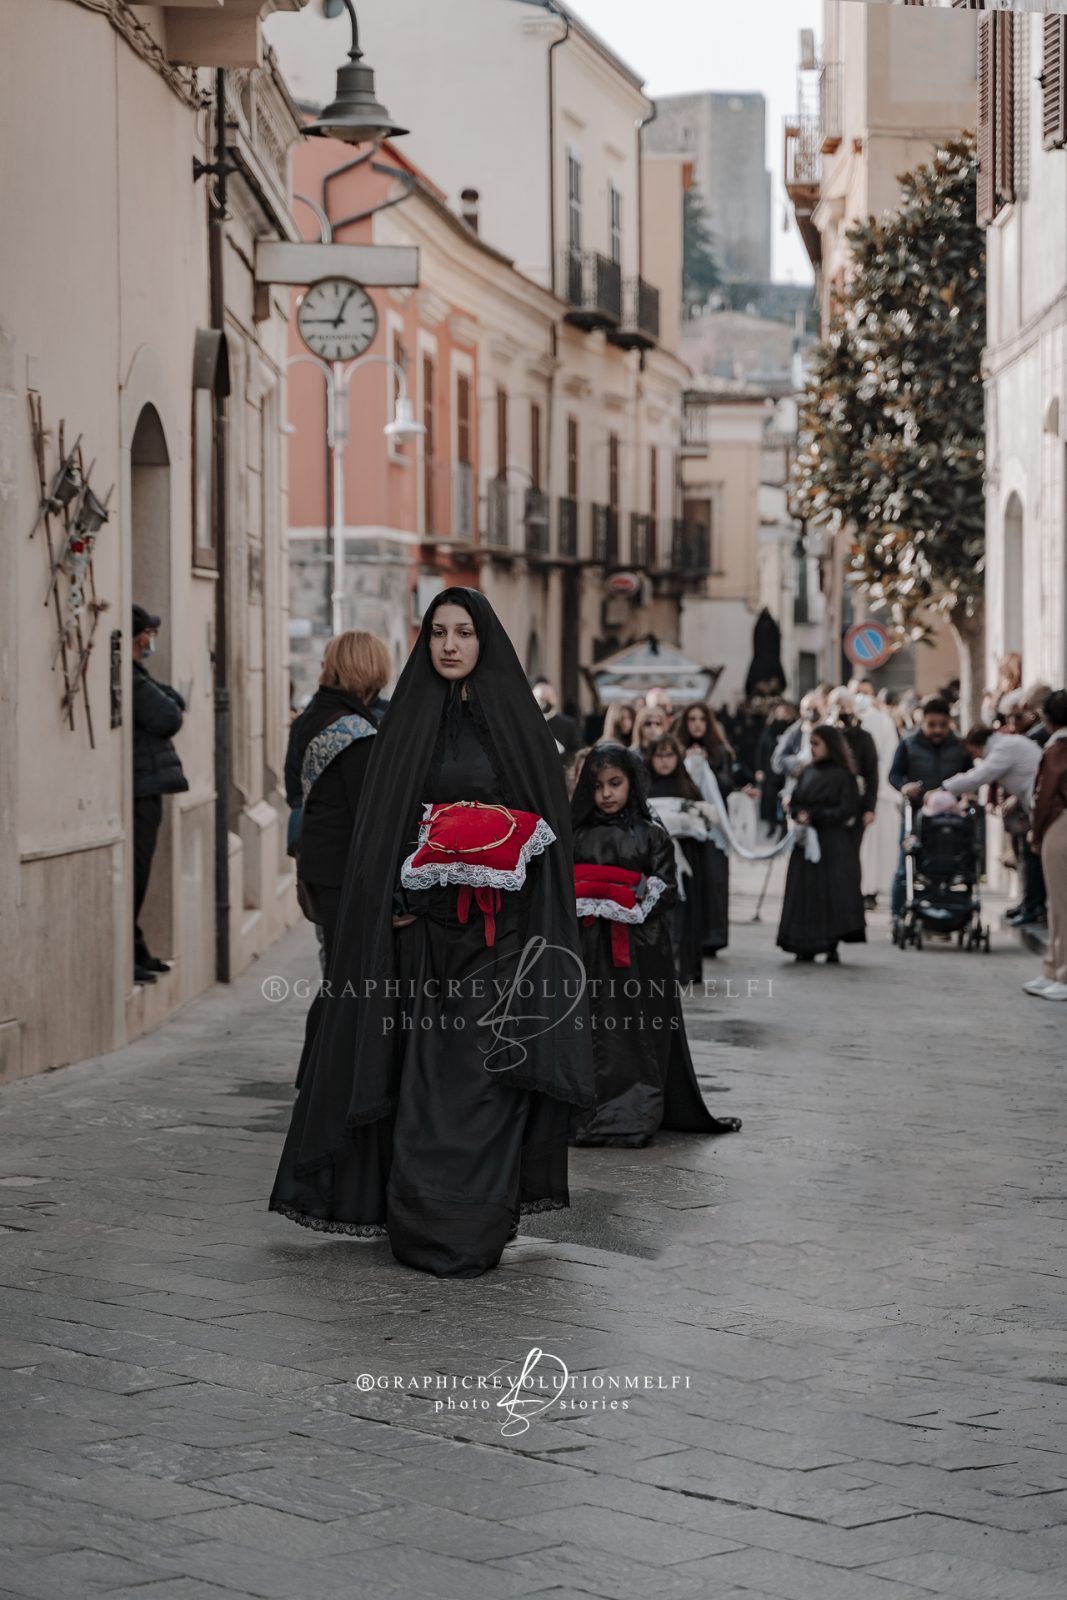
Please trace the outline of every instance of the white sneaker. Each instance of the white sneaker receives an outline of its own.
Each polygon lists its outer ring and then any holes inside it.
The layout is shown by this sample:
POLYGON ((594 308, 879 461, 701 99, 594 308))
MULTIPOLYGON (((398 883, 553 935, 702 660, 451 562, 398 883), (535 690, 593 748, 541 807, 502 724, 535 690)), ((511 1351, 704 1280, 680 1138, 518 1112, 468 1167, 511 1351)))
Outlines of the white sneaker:
POLYGON ((1054 986, 1054 981, 1044 976, 1040 976, 1022 985, 1024 992, 1032 996, 1041 997, 1049 987, 1054 986))
POLYGON ((1046 1000, 1061 1001, 1067 1001, 1067 983, 1053 982, 1046 987, 1041 993, 1040 997, 1046 1000))

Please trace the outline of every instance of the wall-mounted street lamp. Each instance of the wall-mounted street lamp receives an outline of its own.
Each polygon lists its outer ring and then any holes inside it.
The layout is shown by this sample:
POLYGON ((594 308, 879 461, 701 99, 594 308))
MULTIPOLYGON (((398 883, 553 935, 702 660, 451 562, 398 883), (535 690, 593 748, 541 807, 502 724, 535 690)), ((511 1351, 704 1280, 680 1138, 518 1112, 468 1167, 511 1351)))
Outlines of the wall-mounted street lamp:
POLYGON ((335 99, 316 120, 304 128, 304 134, 331 137, 353 145, 375 142, 404 135, 409 131, 395 124, 385 107, 376 99, 373 69, 365 65, 359 44, 357 17, 352 0, 342 0, 351 20, 352 42, 348 62, 338 69, 335 99))
POLYGON ((348 437, 348 389, 352 377, 359 368, 372 364, 383 364, 392 370, 398 382, 394 416, 382 429, 386 436, 397 444, 414 441, 425 435, 425 427, 414 418, 403 367, 384 355, 365 355, 345 364, 331 364, 312 354, 296 354, 288 357, 287 368, 301 363, 313 365, 322 372, 326 383, 326 428, 333 469, 333 580, 331 594, 331 628, 335 636, 344 630, 343 603, 345 563, 345 490, 344 455, 348 437))

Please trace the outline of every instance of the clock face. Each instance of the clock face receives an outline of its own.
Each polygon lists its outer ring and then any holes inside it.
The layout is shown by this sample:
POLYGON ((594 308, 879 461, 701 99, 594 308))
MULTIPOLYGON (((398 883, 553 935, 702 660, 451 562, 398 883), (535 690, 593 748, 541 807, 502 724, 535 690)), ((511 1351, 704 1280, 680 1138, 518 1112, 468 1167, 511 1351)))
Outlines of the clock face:
POLYGON ((363 353, 374 341, 379 326, 376 307, 364 289, 353 281, 343 278, 328 278, 311 285, 305 292, 297 313, 298 328, 304 342, 313 353, 328 361, 347 361, 363 353))

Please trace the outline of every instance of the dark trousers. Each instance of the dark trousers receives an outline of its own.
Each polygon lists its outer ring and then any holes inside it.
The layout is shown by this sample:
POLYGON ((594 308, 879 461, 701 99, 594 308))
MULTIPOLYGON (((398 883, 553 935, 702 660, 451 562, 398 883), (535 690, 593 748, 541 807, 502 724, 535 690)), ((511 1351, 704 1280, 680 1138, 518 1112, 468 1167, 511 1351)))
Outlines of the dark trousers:
POLYGON ((139 916, 147 890, 162 817, 162 797, 157 794, 134 799, 134 966, 142 966, 150 955, 139 925, 139 916))
POLYGON ((890 910, 893 917, 903 916, 906 906, 907 896, 906 857, 903 845, 904 837, 904 815, 902 809, 900 822, 898 864, 891 886, 890 910))
POLYGON ((1023 891, 1023 915, 1028 918, 1045 916, 1047 908, 1047 890, 1043 865, 1041 855, 1024 844, 1021 856, 1023 891))

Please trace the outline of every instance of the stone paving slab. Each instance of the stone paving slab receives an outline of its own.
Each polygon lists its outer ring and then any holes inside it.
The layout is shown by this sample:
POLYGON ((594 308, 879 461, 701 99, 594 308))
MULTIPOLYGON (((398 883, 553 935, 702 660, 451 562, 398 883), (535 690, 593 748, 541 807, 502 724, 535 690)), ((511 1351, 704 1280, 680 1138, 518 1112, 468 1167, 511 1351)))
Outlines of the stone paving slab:
POLYGON ((389 1600, 509 1600, 513 1596, 623 1600, 1062 1600, 1067 1559, 1067 1269, 1063 1018, 1018 990, 1033 964, 1005 935, 989 957, 938 947, 896 953, 874 919, 868 946, 847 950, 841 969, 795 968, 773 948, 775 905, 750 922, 759 875, 736 873, 731 949, 706 970, 719 992, 686 1002, 695 1062, 713 1105, 744 1116, 741 1135, 708 1142, 667 1135, 646 1151, 573 1153, 571 1211, 531 1218, 495 1275, 443 1283, 401 1268, 386 1246, 306 1234, 264 1210, 288 1117, 306 1006, 262 999, 265 976, 314 977, 315 941, 299 928, 230 989, 214 991, 123 1052, 0 1089, 0 1599, 281 1600, 373 1593, 389 1600), (611 1374, 677 1375, 685 1387, 630 1392, 625 1409, 549 1410, 509 1439, 499 1410, 434 1409, 447 1380, 520 1367, 532 1346, 553 1353, 586 1385, 611 1374), (404 1390, 361 1387, 360 1373, 408 1375, 404 1390))

